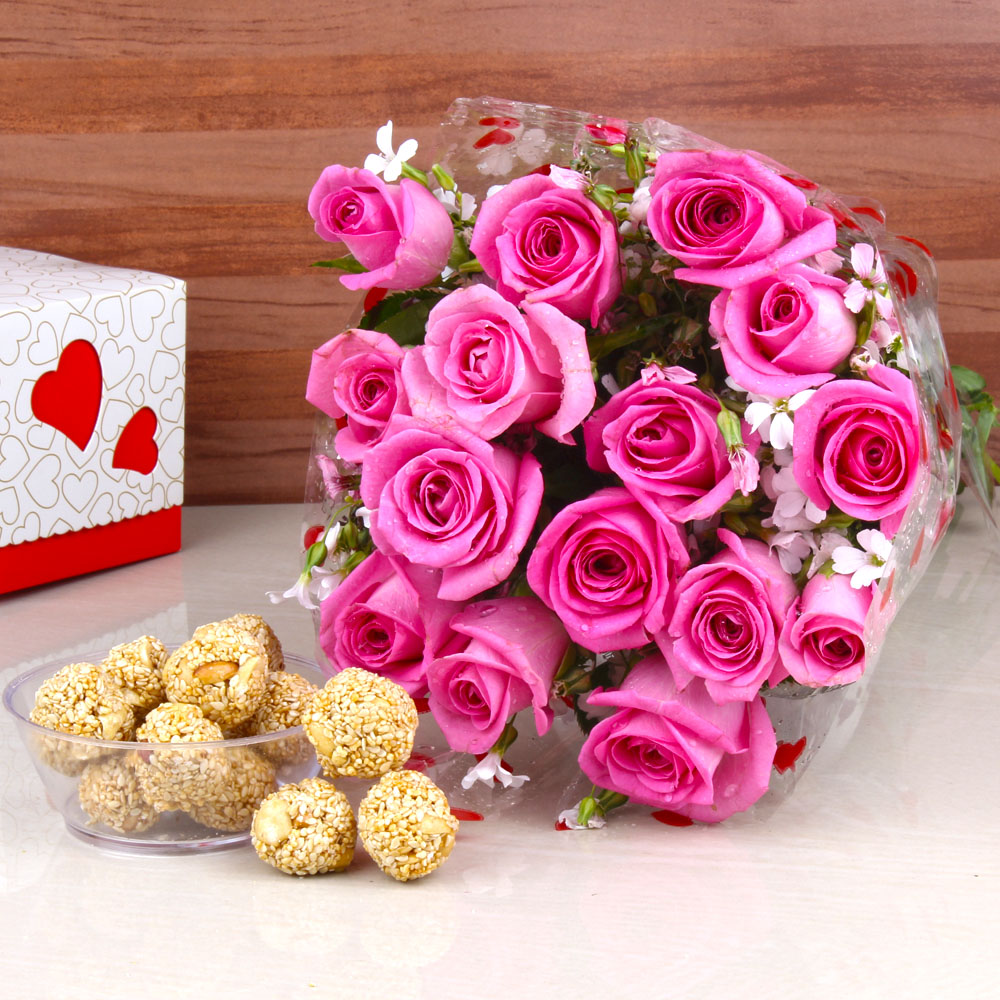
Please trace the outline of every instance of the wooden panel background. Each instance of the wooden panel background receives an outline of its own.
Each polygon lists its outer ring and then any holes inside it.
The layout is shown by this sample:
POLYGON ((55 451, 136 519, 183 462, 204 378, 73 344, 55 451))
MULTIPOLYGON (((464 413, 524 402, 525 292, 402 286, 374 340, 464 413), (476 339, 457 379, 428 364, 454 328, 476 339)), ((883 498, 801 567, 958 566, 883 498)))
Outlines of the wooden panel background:
POLYGON ((308 4, 239 0, 51 0, 41 3, 0 0, 0 244, 29 247, 105 264, 136 266, 177 275, 189 281, 187 502, 192 503, 287 501, 300 499, 313 417, 302 397, 311 349, 342 328, 354 304, 332 275, 307 267, 328 250, 314 234, 304 203, 314 179, 328 162, 359 163, 373 147, 375 127, 392 116, 399 136, 427 139, 453 97, 489 94, 640 119, 655 114, 732 145, 757 148, 844 194, 865 194, 884 202, 892 230, 921 238, 936 255, 941 282, 941 316, 952 359, 983 371, 995 396, 1000 390, 1000 8, 996 0, 702 0, 619 0, 611 5, 523 0, 313 0, 308 4))

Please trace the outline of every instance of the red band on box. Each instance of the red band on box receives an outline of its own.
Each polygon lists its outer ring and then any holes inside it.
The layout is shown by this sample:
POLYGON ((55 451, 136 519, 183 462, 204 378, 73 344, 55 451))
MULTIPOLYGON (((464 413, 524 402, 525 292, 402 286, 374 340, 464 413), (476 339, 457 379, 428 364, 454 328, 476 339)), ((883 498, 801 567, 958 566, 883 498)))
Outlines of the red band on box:
POLYGON ((112 523, 0 548, 0 594, 178 551, 181 545, 181 506, 174 507, 112 523))

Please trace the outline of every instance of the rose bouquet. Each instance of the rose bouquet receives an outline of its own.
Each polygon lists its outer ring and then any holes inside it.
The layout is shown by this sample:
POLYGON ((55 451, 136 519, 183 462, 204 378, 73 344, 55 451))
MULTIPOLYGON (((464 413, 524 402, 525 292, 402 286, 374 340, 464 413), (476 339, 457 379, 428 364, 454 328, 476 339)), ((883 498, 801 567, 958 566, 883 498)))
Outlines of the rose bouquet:
POLYGON ((592 789, 563 818, 569 826, 588 826, 630 798, 681 822, 717 822, 751 806, 823 738, 795 706, 855 684, 871 667, 894 611, 927 563, 954 510, 964 413, 981 490, 995 472, 984 446, 995 411, 973 373, 961 372, 961 402, 947 364, 935 312, 933 263, 918 241, 888 236, 873 202, 842 199, 758 154, 732 150, 655 119, 642 124, 507 102, 458 101, 447 122, 443 155, 426 174, 412 165, 416 142, 393 149, 390 122, 363 168, 336 165, 324 169, 307 201, 318 235, 347 251, 321 265, 339 270, 345 287, 366 293, 360 318, 315 352, 305 395, 322 412, 309 481, 305 569, 288 593, 319 610, 319 641, 333 671, 357 666, 386 675, 425 702, 451 748, 478 756, 463 782, 520 783, 503 761, 516 736, 513 717, 526 708, 540 736, 560 713, 580 725, 576 764, 592 789))

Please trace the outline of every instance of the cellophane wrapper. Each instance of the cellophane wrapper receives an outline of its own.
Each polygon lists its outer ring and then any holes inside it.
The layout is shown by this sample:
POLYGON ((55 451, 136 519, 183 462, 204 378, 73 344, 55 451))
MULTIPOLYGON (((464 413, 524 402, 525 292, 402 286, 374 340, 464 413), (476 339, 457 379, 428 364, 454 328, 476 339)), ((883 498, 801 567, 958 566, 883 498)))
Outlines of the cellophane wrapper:
MULTIPOLYGON (((728 823, 760 821, 785 799, 822 747, 843 748, 856 728, 864 706, 871 677, 893 618, 927 567, 953 515, 961 468, 961 417, 937 314, 937 274, 932 258, 918 241, 889 233, 881 205, 867 198, 837 195, 761 153, 752 154, 807 190, 813 202, 829 210, 839 223, 875 244, 888 274, 895 316, 899 321, 908 369, 920 406, 920 466, 918 483, 893 543, 893 551, 864 624, 868 663, 864 676, 852 685, 813 689, 788 680, 763 694, 779 748, 767 793, 748 811, 734 816, 728 823)), ((502 184, 551 163, 566 164, 583 153, 601 170, 596 179, 617 189, 629 184, 621 161, 594 139, 594 127, 610 121, 620 128, 622 121, 591 114, 492 98, 456 99, 442 122, 430 162, 439 162, 480 205, 491 186, 502 184), (488 141, 497 119, 505 119, 503 143, 488 141)), ((505 760, 515 773, 529 775, 530 781, 517 789, 477 784, 466 791, 460 782, 476 758, 450 749, 430 715, 423 713, 411 766, 424 771, 443 788, 464 818, 486 819, 515 807, 529 819, 551 821, 591 791, 576 763, 583 736, 571 711, 558 712, 551 730, 539 739, 526 724, 505 760)), ((318 414, 306 482, 304 529, 325 523, 342 498, 328 493, 316 456, 327 456, 347 474, 358 470, 338 457, 335 446, 336 427, 331 418, 318 414)), ((629 124, 630 133, 662 151, 728 147, 656 117, 629 124)), ((652 807, 629 804, 620 813, 649 816, 652 807)), ((342 328, 353 326, 362 314, 361 303, 342 328)), ((332 668, 317 640, 317 658, 332 668)))

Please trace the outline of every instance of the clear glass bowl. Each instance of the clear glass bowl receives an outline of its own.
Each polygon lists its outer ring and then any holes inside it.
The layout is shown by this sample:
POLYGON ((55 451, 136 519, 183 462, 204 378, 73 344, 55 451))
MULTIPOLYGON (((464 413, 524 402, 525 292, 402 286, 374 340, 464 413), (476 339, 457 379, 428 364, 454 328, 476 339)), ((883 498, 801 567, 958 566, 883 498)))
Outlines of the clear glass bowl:
MULTIPOLYGON (((274 733, 215 742, 158 744, 103 740, 61 733, 38 725, 28 720, 39 685, 65 665, 65 659, 41 665, 13 679, 3 691, 3 704, 16 721, 17 729, 47 793, 48 802, 62 815, 68 830, 77 837, 104 849, 142 854, 170 854, 218 850, 248 843, 253 809, 275 787, 319 774, 316 757, 301 726, 274 733), (139 788, 159 796, 161 808, 164 802, 183 802, 186 807, 158 810, 136 795, 139 788)), ((286 671, 299 674, 321 688, 328 678, 315 661, 285 652, 286 671)), ((76 662, 100 663, 108 651, 94 650, 75 656, 76 662)))

